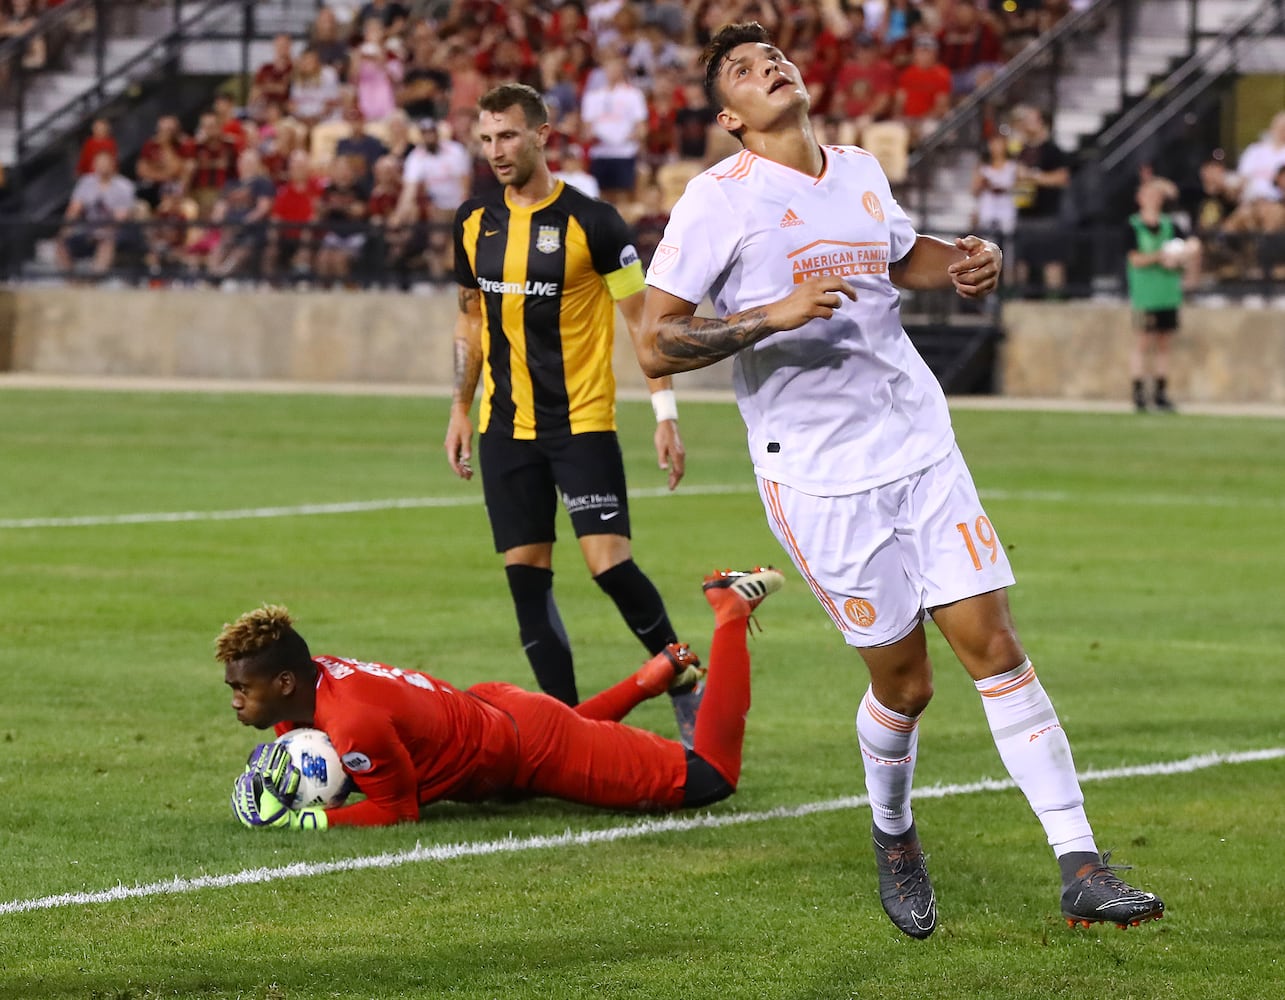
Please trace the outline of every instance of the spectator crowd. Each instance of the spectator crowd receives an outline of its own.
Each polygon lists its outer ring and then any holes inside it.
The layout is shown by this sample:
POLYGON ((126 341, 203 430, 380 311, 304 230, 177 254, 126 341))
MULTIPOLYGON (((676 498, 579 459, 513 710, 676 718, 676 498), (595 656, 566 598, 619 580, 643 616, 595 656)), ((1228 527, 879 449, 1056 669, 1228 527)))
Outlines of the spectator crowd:
MULTIPOLYGON (((1007 59, 1085 0, 712 0, 564 0, 457 0, 435 3, 332 0, 319 8, 305 38, 280 34, 250 80, 231 79, 195 122, 163 114, 137 156, 121 161, 108 120, 96 120, 80 156, 78 181, 59 242, 59 263, 102 271, 122 268, 122 253, 154 281, 260 278, 276 283, 348 284, 447 280, 451 270, 450 222, 462 200, 496 183, 473 137, 477 100, 491 85, 516 79, 542 92, 551 111, 550 164, 559 177, 615 204, 635 229, 644 261, 658 241, 670 208, 691 176, 738 147, 713 123, 697 56, 712 32, 728 21, 758 19, 798 64, 812 97, 814 124, 821 140, 866 145, 892 168, 955 105, 992 77, 1007 59), (134 194, 120 226, 125 187, 134 194)), ((994 143, 975 183, 980 222, 1003 232, 1015 214, 1034 217, 1054 203, 1068 158, 1058 160, 1039 112, 1018 111, 1006 150, 994 143)), ((41 0, 0 0, 0 38, 18 13, 29 18, 41 0)), ((1280 207, 1280 193, 1262 165, 1254 167, 1256 199, 1280 207)), ((1027 241, 1026 261, 1057 282, 1056 264, 1039 253, 1047 239, 1027 241)), ((1230 226, 1278 224, 1271 210, 1245 209, 1230 226)), ((1228 190, 1236 209, 1250 188, 1228 190)))

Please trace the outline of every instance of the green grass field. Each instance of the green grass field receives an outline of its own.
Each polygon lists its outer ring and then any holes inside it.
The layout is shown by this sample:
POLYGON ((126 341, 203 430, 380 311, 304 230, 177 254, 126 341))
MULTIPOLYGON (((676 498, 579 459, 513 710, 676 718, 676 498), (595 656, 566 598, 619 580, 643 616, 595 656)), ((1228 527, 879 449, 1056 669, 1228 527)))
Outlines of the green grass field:
MULTIPOLYGON (((419 825, 307 835, 243 830, 227 808, 230 786, 257 734, 236 725, 211 644, 222 623, 265 600, 289 604, 314 650, 426 669, 460 685, 497 678, 530 685, 498 559, 491 550, 478 484, 455 481, 439 449, 447 406, 433 399, 0 390, 0 748, 0 998, 683 998, 1265 998, 1281 996, 1285 756, 1163 772, 1157 764, 1285 747, 1280 554, 1285 551, 1285 421, 960 410, 956 431, 1020 580, 1011 594, 1019 626, 1086 773, 1085 793, 1099 841, 1169 904, 1164 921, 1122 933, 1111 927, 1069 931, 1058 916, 1057 871, 1037 823, 1017 791, 970 788, 1004 776, 971 683, 936 637, 937 694, 921 728, 917 816, 938 891, 942 926, 927 943, 900 937, 878 907, 865 807, 841 800, 864 792, 852 723, 865 672, 795 575, 759 615, 765 631, 753 638, 755 686, 741 790, 699 825, 599 812, 554 802, 429 809, 419 825), (413 505, 304 514, 299 507, 388 500, 413 505), (127 515, 233 511, 269 514, 161 520, 127 515)), ((621 425, 633 490, 636 558, 661 587, 681 635, 704 651, 710 622, 698 583, 708 569, 785 559, 766 528, 732 404, 683 404, 690 473, 679 493, 666 495, 651 452, 647 404, 622 404, 621 425)), ((585 571, 564 524, 556 587, 586 693, 620 678, 644 656, 585 571)), ((642 706, 630 721, 674 735, 665 699, 642 706)))

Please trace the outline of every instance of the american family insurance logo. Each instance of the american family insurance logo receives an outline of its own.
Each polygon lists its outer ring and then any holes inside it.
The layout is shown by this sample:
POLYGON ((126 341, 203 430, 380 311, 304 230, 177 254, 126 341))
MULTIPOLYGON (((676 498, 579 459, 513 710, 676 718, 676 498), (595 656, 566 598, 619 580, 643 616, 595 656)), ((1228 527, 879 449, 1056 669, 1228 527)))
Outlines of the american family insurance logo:
POLYGON ((789 254, 793 275, 793 284, 800 284, 813 277, 826 276, 850 276, 887 273, 889 260, 889 244, 885 241, 862 242, 856 243, 840 241, 818 240, 789 254))

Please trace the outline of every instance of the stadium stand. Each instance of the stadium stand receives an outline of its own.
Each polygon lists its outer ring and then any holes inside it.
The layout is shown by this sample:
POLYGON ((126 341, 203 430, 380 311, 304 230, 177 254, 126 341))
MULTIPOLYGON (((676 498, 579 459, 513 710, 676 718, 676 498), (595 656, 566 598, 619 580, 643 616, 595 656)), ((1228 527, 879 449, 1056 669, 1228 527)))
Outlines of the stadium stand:
MULTIPOLYGON (((592 138, 582 112, 586 96, 605 83, 604 65, 618 55, 646 101, 647 119, 639 124, 639 184, 621 203, 622 213, 654 235, 687 179, 736 148, 706 107, 696 56, 713 28, 726 21, 758 18, 797 59, 812 96, 817 132, 828 141, 862 143, 878 156, 922 230, 955 234, 975 224, 974 178, 988 138, 1003 136, 1019 164, 1013 198, 1032 198, 1020 124, 1033 106, 1051 126, 1046 138, 1070 164, 1071 181, 1055 200, 1051 222, 1069 272, 1060 288, 1010 287, 1010 294, 1119 294, 1124 217, 1142 171, 1172 174, 1190 226, 1207 244, 1203 289, 1282 277, 1285 124, 1270 126, 1272 107, 1241 112, 1263 136, 1247 149, 1209 108, 1225 107, 1235 73, 1280 71, 1282 3, 1272 0, 809 0, 774 5, 760 0, 359 2, 207 0, 0 0, 0 165, 0 219, 5 245, 0 272, 11 280, 110 280, 138 284, 244 283, 402 286, 445 280, 450 268, 444 230, 458 197, 494 182, 471 137, 474 101, 502 79, 528 81, 546 94, 554 120, 553 168, 583 164, 592 138), (85 196, 100 152, 116 160, 110 188, 132 185, 136 201, 127 218, 85 196), (115 253, 100 251, 110 229, 115 253)), ((943 300, 921 303, 925 316, 958 311, 943 300)))

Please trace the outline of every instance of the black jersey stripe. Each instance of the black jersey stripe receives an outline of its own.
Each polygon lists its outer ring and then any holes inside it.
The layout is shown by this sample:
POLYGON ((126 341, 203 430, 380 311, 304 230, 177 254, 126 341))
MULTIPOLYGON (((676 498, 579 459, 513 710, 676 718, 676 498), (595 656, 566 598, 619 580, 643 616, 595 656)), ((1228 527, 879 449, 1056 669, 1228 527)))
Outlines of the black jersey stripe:
POLYGON ((533 422, 537 435, 564 435, 570 432, 569 402, 566 381, 561 305, 568 293, 566 280, 567 236, 568 214, 558 201, 531 214, 526 272, 529 287, 556 287, 557 294, 529 294, 526 298, 525 331, 527 350, 527 364, 531 374, 533 422))
MULTIPOLYGON (((483 346, 485 386, 479 417, 479 431, 495 430, 511 432, 513 425, 513 411, 510 348, 504 332, 503 296, 486 292, 482 285, 483 346)), ((474 232, 474 273, 482 284, 487 276, 502 274, 506 253, 509 218, 507 210, 501 206, 486 206, 480 214, 479 224, 474 232)))

